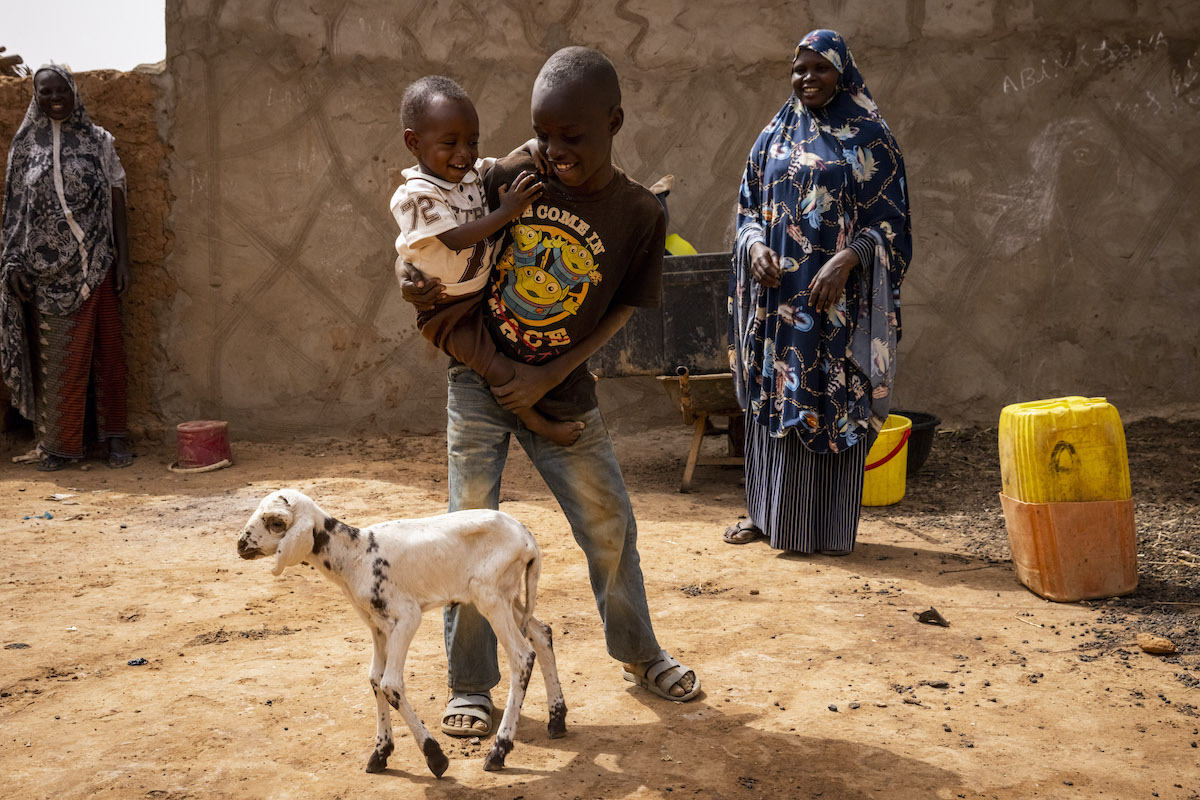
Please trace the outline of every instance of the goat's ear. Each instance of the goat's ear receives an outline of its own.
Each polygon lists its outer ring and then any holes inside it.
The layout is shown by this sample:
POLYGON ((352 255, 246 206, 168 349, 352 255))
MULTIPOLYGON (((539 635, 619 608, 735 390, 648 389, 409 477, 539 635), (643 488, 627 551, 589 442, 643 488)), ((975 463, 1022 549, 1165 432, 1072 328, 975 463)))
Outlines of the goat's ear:
POLYGON ((276 554, 276 564, 272 574, 279 576, 285 568, 298 564, 311 554, 314 546, 313 527, 305 520, 295 520, 291 528, 286 534, 278 546, 276 554))

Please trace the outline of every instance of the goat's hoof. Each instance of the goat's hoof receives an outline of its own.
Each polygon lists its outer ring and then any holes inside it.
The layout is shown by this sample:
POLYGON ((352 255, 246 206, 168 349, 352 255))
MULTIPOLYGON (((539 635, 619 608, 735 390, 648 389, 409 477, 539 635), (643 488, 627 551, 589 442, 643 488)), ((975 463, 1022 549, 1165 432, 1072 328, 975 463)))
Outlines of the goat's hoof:
POLYGON ((445 755, 437 741, 430 737, 426 741, 422 749, 426 760, 427 765, 435 777, 439 778, 447 771, 449 764, 449 760, 445 755))
POLYGON ((560 738, 566 735, 566 727, 565 720, 567 713, 567 709, 564 703, 560 701, 552 704, 548 724, 548 732, 549 738, 554 739, 560 738))
POLYGON ((512 742, 498 737, 484 761, 484 771, 498 771, 504 769, 506 755, 512 750, 513 746, 512 742))
POLYGON ((365 771, 369 773, 377 773, 382 771, 386 768, 388 759, 394 749, 393 744, 389 739, 376 747, 371 756, 365 771))

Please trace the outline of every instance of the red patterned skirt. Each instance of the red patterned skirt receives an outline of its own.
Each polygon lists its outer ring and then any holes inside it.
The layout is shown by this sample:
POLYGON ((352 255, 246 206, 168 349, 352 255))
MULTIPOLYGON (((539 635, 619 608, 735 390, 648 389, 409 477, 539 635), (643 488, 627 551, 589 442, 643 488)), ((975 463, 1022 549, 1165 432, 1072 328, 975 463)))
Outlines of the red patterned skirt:
POLYGON ((76 312, 65 317, 34 312, 34 324, 37 337, 37 370, 38 428, 44 453, 67 458, 84 457, 84 427, 89 380, 93 381, 98 438, 123 437, 127 434, 126 385, 127 371, 118 300, 112 270, 76 312))

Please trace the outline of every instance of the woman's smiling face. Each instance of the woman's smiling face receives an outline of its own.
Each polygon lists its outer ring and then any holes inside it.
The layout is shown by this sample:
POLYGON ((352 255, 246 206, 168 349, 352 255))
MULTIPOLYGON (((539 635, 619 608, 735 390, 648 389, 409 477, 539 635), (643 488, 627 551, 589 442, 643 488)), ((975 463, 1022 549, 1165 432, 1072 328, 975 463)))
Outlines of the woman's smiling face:
POLYGON ((809 109, 818 109, 828 104, 837 92, 840 75, 832 63, 811 49, 801 49, 793 62, 791 80, 794 95, 809 109))
POLYGON ((75 97, 68 82, 59 74, 55 71, 46 69, 38 72, 34 80, 34 89, 39 108, 52 120, 59 121, 66 119, 74 109, 75 97))

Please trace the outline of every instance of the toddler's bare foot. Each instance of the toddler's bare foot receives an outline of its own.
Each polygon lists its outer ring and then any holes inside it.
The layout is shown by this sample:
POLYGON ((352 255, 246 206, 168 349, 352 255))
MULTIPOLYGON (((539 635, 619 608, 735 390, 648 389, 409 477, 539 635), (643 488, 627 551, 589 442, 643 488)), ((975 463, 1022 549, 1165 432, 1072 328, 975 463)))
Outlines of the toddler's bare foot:
POLYGON ((517 412, 518 418, 534 433, 552 441, 560 446, 567 447, 573 445, 578 439, 584 427, 584 423, 580 421, 562 421, 549 418, 534 409, 527 409, 517 412))
POLYGON ((573 445, 579 438, 585 426, 582 421, 558 421, 543 418, 546 424, 544 430, 538 430, 531 426, 531 430, 549 439, 559 445, 565 447, 573 445))

